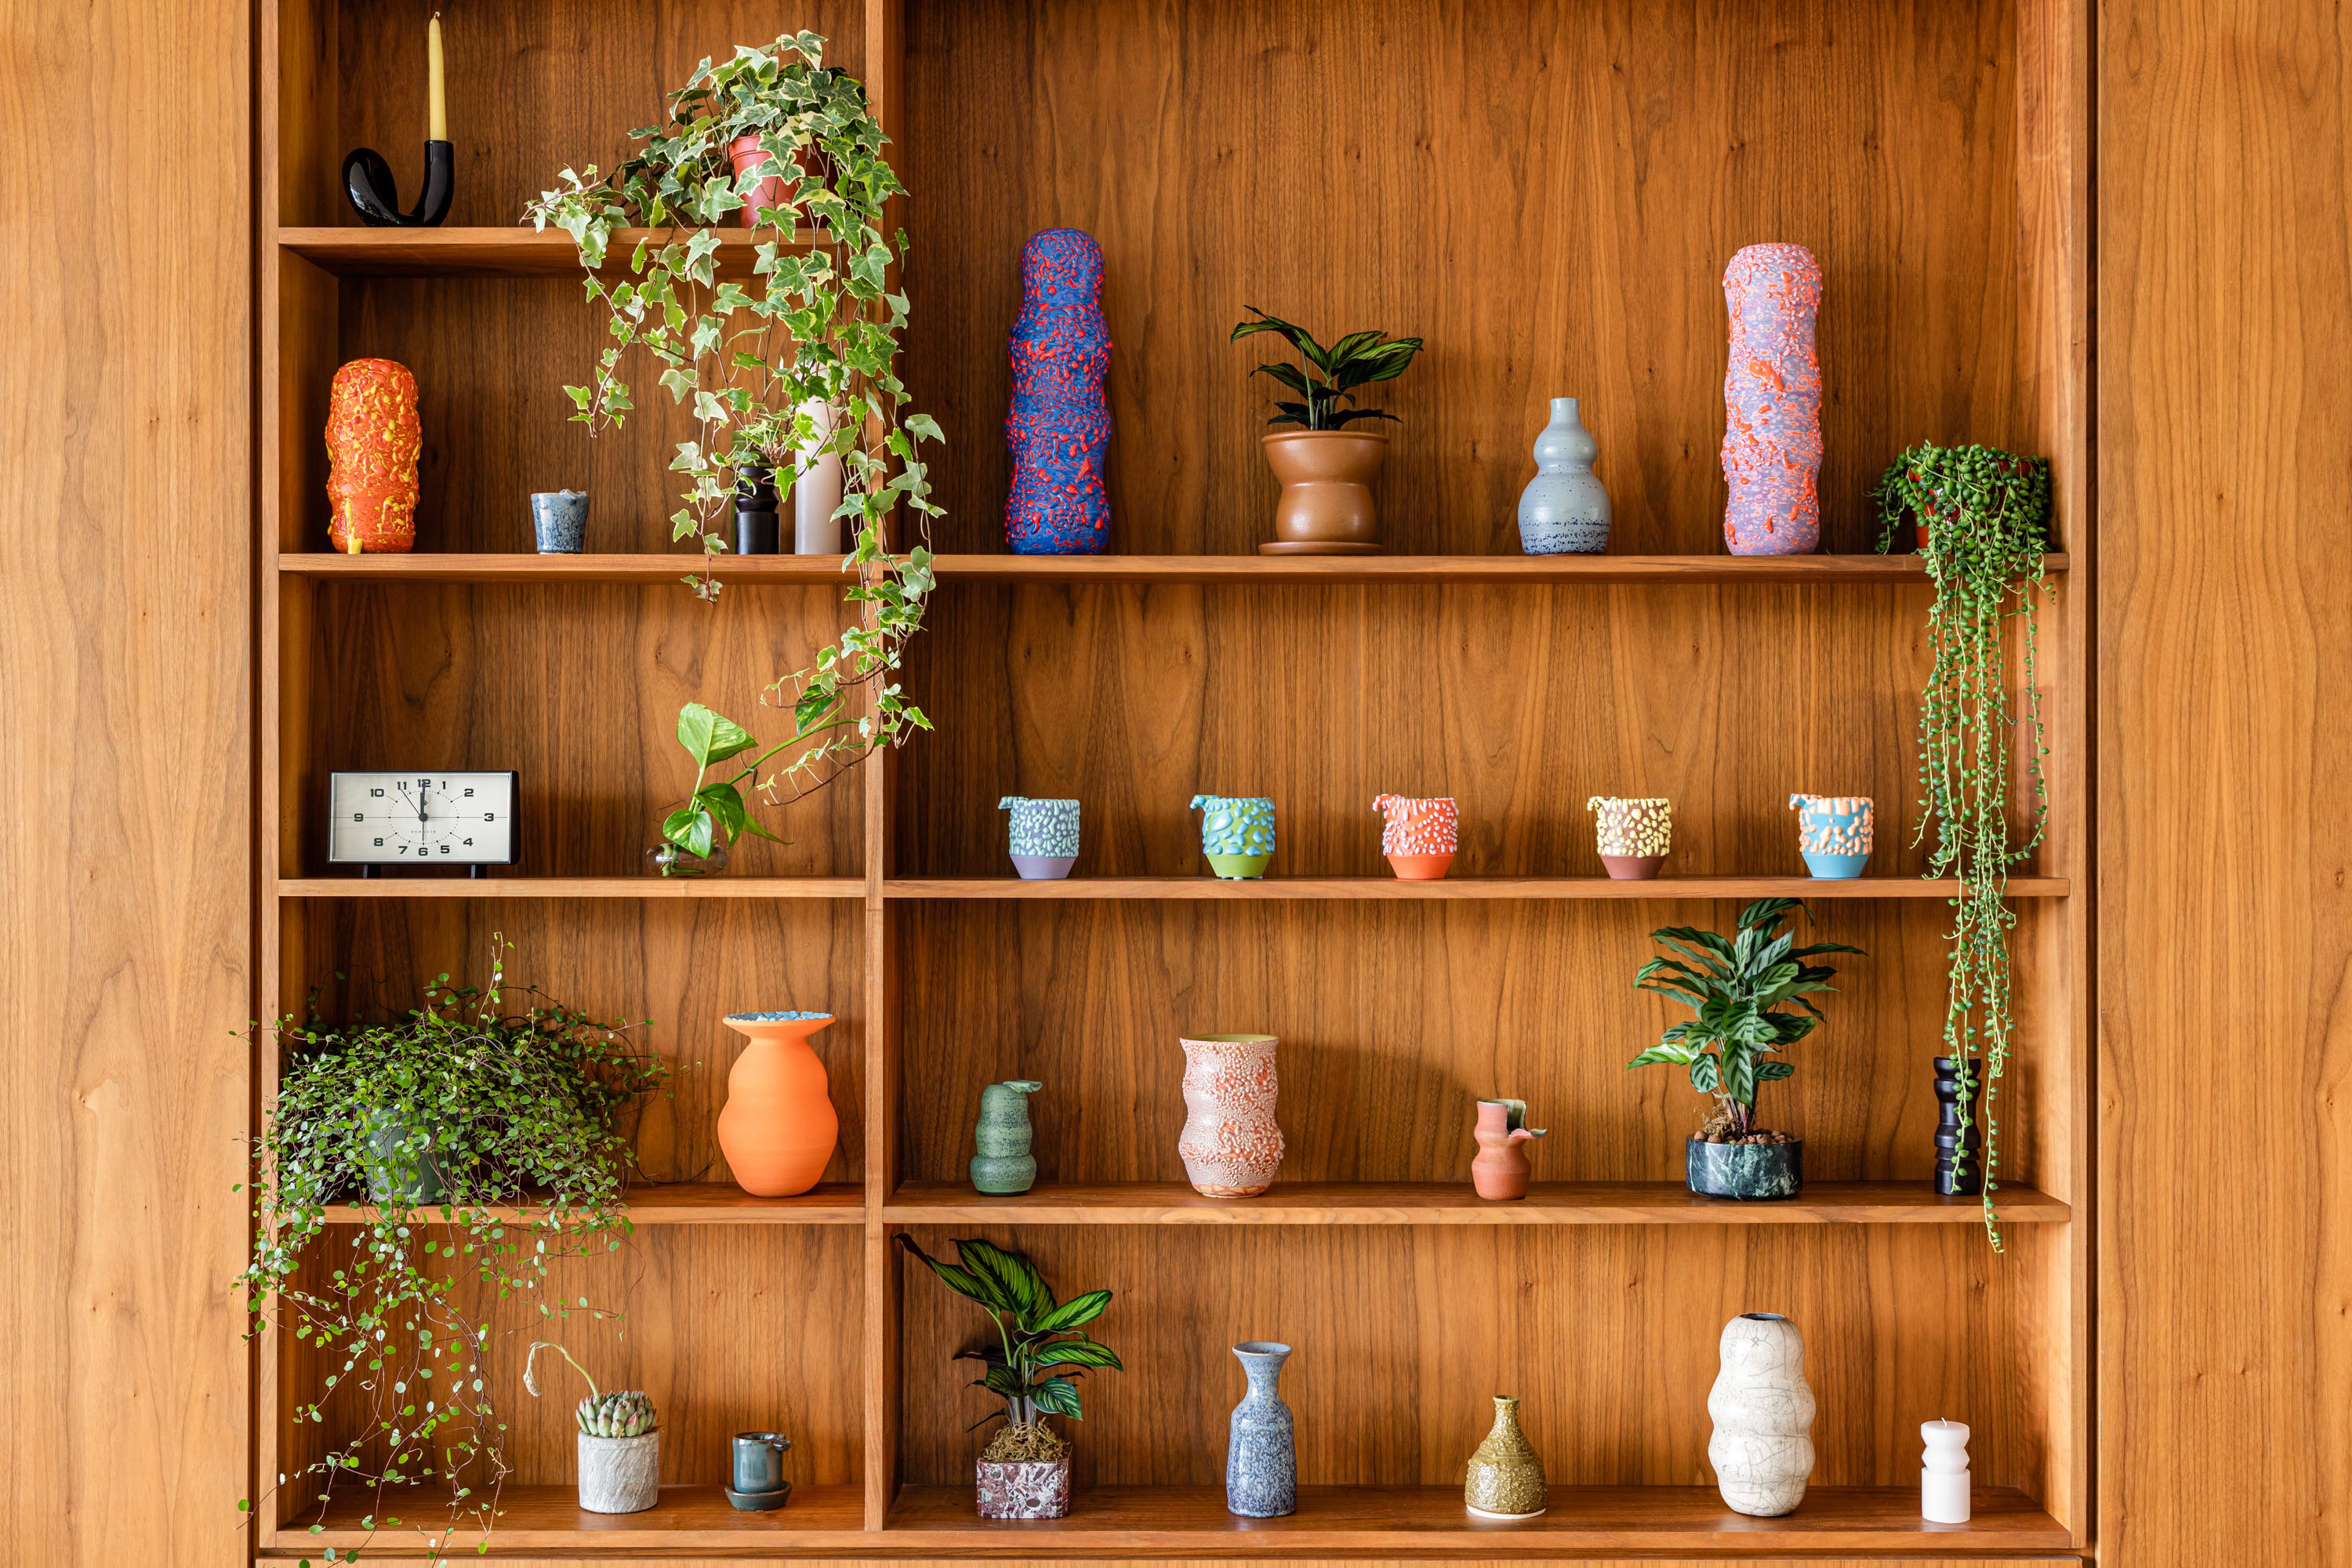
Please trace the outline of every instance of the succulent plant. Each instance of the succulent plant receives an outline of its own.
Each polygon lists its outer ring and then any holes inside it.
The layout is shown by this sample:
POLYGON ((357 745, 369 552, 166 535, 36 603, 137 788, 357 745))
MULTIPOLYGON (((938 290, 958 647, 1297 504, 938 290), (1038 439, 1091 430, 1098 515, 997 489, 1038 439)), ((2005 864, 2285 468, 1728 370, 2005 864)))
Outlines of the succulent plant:
POLYGON ((635 1437, 658 1430, 656 1409, 650 1398, 641 1391, 623 1391, 588 1396, 580 1402, 576 1415, 582 1433, 603 1437, 635 1437))

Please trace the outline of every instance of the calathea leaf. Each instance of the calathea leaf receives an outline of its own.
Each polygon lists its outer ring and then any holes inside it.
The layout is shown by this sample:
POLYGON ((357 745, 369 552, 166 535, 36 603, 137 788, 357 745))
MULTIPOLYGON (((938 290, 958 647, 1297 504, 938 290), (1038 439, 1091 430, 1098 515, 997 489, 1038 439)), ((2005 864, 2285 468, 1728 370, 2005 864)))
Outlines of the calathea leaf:
POLYGON ((1755 1089, 1754 1058, 1746 1048, 1727 1045, 1722 1048, 1721 1075, 1722 1092, 1738 1103, 1753 1106, 1755 1089))
POLYGON ((1027 1394, 1041 1411, 1065 1416, 1074 1420, 1082 1418, 1077 1385, 1067 1378, 1056 1376, 1034 1384, 1027 1394))
POLYGON ((1795 1069, 1793 1064, 1783 1061, 1763 1061, 1756 1066, 1755 1077, 1759 1081, 1777 1080, 1791 1077, 1795 1069))
POLYGON ((982 1238, 960 1238, 954 1241, 961 1265, 976 1277, 990 1280, 1018 1318, 1024 1319, 1037 1305, 1040 1283, 1036 1271, 1024 1256, 1001 1248, 982 1238))
POLYGON ((1096 1289, 1081 1294, 1044 1314, 1034 1323, 1026 1326, 1040 1333, 1064 1331, 1076 1329, 1099 1318, 1107 1309, 1112 1299, 1112 1293, 1107 1289, 1096 1289))
POLYGON ((992 1281, 987 1281, 960 1267, 929 1258, 911 1238, 900 1234, 896 1238, 903 1247, 922 1262, 953 1290, 993 1310, 1010 1312, 1013 1310, 1012 1302, 1005 1299, 992 1281))
POLYGON ((1040 1366, 1063 1365, 1123 1370, 1123 1364, 1116 1353, 1106 1347, 1087 1340, 1081 1339, 1047 1345, 1034 1358, 1034 1363, 1040 1366))
POLYGON ((1711 1055, 1701 1055, 1693 1058, 1689 1065, 1689 1077, 1694 1089, 1704 1094, 1710 1094, 1716 1091, 1719 1079, 1717 1058, 1711 1055))

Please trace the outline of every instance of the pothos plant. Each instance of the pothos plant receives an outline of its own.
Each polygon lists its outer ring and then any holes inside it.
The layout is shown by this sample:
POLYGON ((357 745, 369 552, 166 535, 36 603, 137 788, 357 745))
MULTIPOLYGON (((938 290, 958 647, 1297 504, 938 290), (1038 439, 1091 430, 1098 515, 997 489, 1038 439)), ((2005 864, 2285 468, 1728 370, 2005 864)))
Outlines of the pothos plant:
POLYGON ((901 1234, 898 1241, 954 1291, 979 1303, 995 1329, 996 1343, 960 1352, 955 1359, 982 1362, 986 1371, 971 1384, 1003 1398, 1004 1422, 981 1457, 992 1461, 1051 1459, 1066 1451, 1066 1440, 1042 1424, 1048 1414, 1081 1419, 1077 1380, 1089 1369, 1124 1370, 1118 1354, 1077 1331, 1102 1316, 1113 1296, 1108 1289, 1094 1289, 1058 1304, 1042 1275, 1025 1256, 977 1238, 955 1239, 956 1263, 929 1258, 912 1239, 901 1234))
POLYGON ((1963 1121, 1982 1109, 1984 1220, 1992 1247, 2002 1247, 1995 1204, 1999 1129, 1993 1101, 2006 1066, 2013 1027, 2008 939, 2016 919, 2005 898, 2008 872, 2043 842, 2049 810, 2042 760, 2047 752, 2037 675, 2036 601, 2048 591, 2043 572, 2051 486, 2047 461, 1979 446, 1948 447, 1926 442, 1897 458, 1873 491, 1881 517, 1880 552, 1889 550, 1897 527, 1908 519, 1925 530, 1920 548, 1935 589, 1928 627, 1933 663, 1921 700, 1919 774, 1923 810, 1915 844, 1934 830, 1926 877, 1958 879, 1943 1049, 1954 1061, 1963 1121), (2032 801, 2024 824, 2012 824, 2013 736, 2022 724, 2032 733, 2023 767, 2032 801), (2023 709, 2011 694, 2009 623, 2016 621, 2023 709), (1979 1086, 1968 1064, 1980 1051, 1986 1079, 1979 1086))
MULTIPOLYGON (((590 432, 622 426, 635 405, 621 370, 627 352, 641 349, 659 365, 658 384, 695 417, 699 438, 679 443, 670 467, 685 479, 673 538, 699 537, 707 569, 685 580, 708 600, 720 592, 709 561, 729 548, 723 534, 736 483, 832 456, 843 464, 843 498, 835 515, 856 521, 855 582, 843 595, 858 616, 804 667, 770 686, 761 701, 791 711, 794 734, 773 751, 786 759, 759 784, 774 805, 814 793, 872 752, 931 725, 894 679, 934 585, 927 519, 938 515, 919 445, 944 439, 935 420, 914 411, 894 366, 909 309, 889 277, 908 246, 903 230, 885 238, 886 205, 904 190, 882 152, 887 141, 857 79, 823 63, 824 37, 803 31, 698 67, 686 87, 669 96, 667 123, 632 132, 640 146, 608 174, 570 169, 526 211, 535 228, 560 227, 575 241, 589 302, 603 311, 609 336, 590 384, 565 387, 590 432), (750 283, 719 277, 718 224, 740 224, 748 214, 754 258, 750 283), (887 521, 901 501, 915 514, 922 540, 900 555, 888 549, 887 521), (632 244, 625 269, 602 273, 616 233, 634 225, 653 230, 632 244), (774 202, 750 200, 766 181, 782 190, 774 202)), ((718 802, 697 795, 664 824, 665 837, 682 847, 742 830, 718 802)))
POLYGON ((299 1476, 323 1506, 340 1485, 370 1492, 364 1529, 414 1528, 436 1563, 457 1530, 491 1531, 507 1464, 491 1365, 490 1305, 520 1297, 542 1319, 615 1317, 579 1298, 554 1299, 547 1289, 556 1261, 614 1251, 631 1228, 620 1204, 635 1157, 624 1119, 667 1078, 667 1066, 637 1047, 627 1023, 596 1021, 535 991, 506 985, 501 941, 487 988, 454 986, 444 973, 406 1016, 336 1026, 286 1019, 267 1027, 285 1052, 278 1090, 254 1147, 253 1248, 241 1278, 252 1336, 273 1325, 306 1347, 320 1384, 294 1394, 293 1419, 329 1426, 331 1446, 299 1476), (388 1489, 438 1480, 446 1490, 430 1522, 387 1512, 388 1489), (330 1205, 363 1200, 368 1206, 329 1227, 330 1205))

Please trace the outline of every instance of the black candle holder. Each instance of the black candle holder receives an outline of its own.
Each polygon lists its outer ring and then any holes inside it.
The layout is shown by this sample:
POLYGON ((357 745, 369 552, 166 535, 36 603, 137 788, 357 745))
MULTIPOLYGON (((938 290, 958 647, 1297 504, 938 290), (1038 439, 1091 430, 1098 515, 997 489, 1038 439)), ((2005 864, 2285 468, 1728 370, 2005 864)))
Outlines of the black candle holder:
POLYGON ((430 140, 425 142, 425 174, 424 190, 415 208, 405 215, 398 211, 396 182, 385 159, 372 148, 362 148, 348 154, 343 163, 343 178, 348 198, 365 224, 372 226, 439 226, 446 217, 454 193, 454 148, 448 141, 430 140))
POLYGON ((1954 1058, 1934 1057, 1934 1088, 1939 1109, 1939 1122, 1936 1134, 1936 1191, 1944 1195, 1979 1195, 1983 1190, 1982 1138, 1977 1117, 1984 1094, 1983 1059, 1970 1057, 1966 1063, 1969 1094, 1968 1117, 1963 1119, 1959 1103, 1961 1082, 1954 1058))

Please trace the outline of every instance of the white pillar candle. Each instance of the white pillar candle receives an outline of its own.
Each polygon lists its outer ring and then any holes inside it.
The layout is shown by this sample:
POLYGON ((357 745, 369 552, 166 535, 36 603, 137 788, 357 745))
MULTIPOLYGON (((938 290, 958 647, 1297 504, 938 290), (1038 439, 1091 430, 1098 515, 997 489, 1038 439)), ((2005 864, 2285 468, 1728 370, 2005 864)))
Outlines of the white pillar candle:
POLYGON ((1971 1518, 1971 1479, 1967 1445, 1970 1430, 1965 1424, 1941 1419, 1922 1424, 1921 1434, 1926 1445, 1921 1479, 1923 1518, 1931 1523, 1963 1524, 1971 1518))

